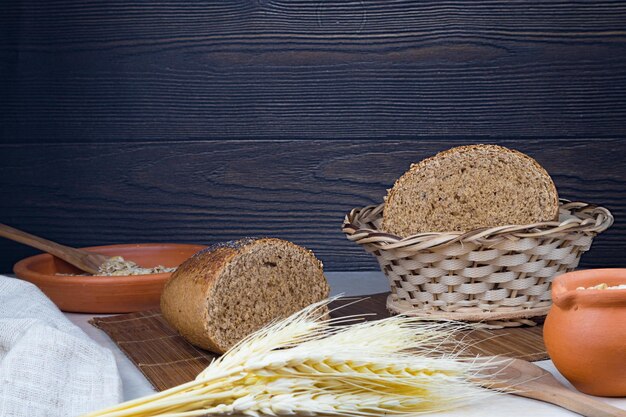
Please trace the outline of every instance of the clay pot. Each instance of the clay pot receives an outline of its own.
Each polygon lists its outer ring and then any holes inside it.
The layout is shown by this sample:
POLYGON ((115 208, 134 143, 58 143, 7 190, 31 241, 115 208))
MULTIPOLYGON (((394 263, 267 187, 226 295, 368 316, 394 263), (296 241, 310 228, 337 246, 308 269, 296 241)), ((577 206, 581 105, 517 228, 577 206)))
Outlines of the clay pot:
MULTIPOLYGON (((62 310, 68 312, 95 313, 125 313, 158 308, 162 289, 172 273, 165 273, 129 276, 65 276, 56 274, 81 274, 81 271, 69 264, 49 254, 40 254, 22 260, 15 264, 14 271, 17 276, 36 285, 62 310)), ((119 255, 144 267, 153 267, 159 265, 174 268, 205 247, 200 245, 180 244, 158 244, 130 244, 93 247, 83 249, 110 256, 119 255)))
POLYGON ((593 269, 566 273, 556 278, 552 285, 552 293, 553 305, 546 319, 544 327, 544 339, 547 350, 557 369, 580 391, 591 395, 621 397, 626 396, 626 290, 576 290, 577 287, 589 287, 604 283, 610 286, 626 284, 626 269, 593 269))

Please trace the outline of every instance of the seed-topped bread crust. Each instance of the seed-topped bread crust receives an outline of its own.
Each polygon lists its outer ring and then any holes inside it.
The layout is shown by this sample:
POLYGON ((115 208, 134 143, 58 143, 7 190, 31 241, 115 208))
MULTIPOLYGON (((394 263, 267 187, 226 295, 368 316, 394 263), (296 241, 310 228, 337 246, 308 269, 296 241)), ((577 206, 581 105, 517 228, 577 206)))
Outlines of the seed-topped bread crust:
POLYGON ((459 231, 463 232, 485 227, 508 225, 519 225, 556 220, 558 216, 559 199, 555 185, 546 170, 532 158, 520 152, 496 145, 469 145, 449 149, 415 164, 397 180, 385 199, 382 228, 386 232, 405 237, 420 233, 459 231))
POLYGON ((161 297, 161 309, 165 319, 193 345, 222 354, 238 341, 272 320, 285 317, 310 304, 328 297, 330 288, 323 274, 322 264, 311 251, 287 241, 271 238, 248 238, 212 246, 198 253, 181 265, 166 284, 161 297))

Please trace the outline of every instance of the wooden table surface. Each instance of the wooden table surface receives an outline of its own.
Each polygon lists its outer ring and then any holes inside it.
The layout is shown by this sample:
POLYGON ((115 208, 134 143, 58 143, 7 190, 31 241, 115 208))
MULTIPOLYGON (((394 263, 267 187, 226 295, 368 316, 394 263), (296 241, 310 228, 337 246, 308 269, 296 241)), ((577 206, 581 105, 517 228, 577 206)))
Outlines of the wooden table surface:
MULTIPOLYGON (((552 174, 562 197, 605 205, 615 213, 616 222, 582 259, 583 266, 626 266, 626 34, 626 1, 586 0, 573 2, 441 0, 433 1, 311 1, 263 0, 159 2, 3 1, 0 7, 0 185, 0 220, 5 223, 72 246, 162 241, 205 244, 246 236, 277 236, 311 248, 331 271, 376 270, 374 259, 340 233, 341 220, 350 209, 381 202, 386 190, 414 162, 457 144, 493 142, 521 150, 536 158, 552 174)), ((0 272, 8 272, 14 262, 34 251, 0 239, 0 272)))

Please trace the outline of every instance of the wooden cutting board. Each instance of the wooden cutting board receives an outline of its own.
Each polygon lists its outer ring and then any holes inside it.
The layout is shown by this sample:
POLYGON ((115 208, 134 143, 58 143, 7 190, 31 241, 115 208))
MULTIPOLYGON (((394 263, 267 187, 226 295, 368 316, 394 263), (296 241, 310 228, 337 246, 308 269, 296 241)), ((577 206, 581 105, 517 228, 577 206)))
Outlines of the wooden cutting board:
MULTIPOLYGON (((155 388, 160 391, 193 380, 217 355, 194 347, 174 331, 157 310, 106 317, 97 317, 91 320, 91 324, 107 333, 118 346, 141 371, 155 388)), ((469 347, 465 352, 469 355, 503 355, 532 361, 548 359, 542 337, 542 325, 531 327, 508 328, 499 330, 473 330, 460 335, 469 347)), ((362 314, 370 314, 365 319, 372 320, 390 316, 385 305, 387 293, 368 296, 361 301, 346 306, 333 313, 334 317, 362 314)), ((337 300, 331 308, 347 303, 343 300, 337 300)))

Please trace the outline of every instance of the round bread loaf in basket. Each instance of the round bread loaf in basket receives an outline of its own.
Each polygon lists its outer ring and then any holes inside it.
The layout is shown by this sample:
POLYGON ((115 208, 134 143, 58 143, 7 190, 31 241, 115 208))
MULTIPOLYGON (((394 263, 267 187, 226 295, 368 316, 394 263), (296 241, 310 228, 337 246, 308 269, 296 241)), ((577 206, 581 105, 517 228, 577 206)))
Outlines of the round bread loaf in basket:
POLYGON ((392 312, 438 319, 480 322, 486 327, 493 328, 535 324, 530 318, 546 315, 551 304, 550 285, 555 276, 576 269, 582 254, 589 250, 594 237, 612 225, 613 217, 607 209, 586 203, 561 200, 559 207, 559 220, 526 225, 516 225, 477 229, 467 232, 423 233, 404 238, 380 231, 384 204, 353 209, 345 218, 342 229, 348 239, 361 245, 376 257, 391 286, 391 293, 387 301, 387 307, 392 312))

